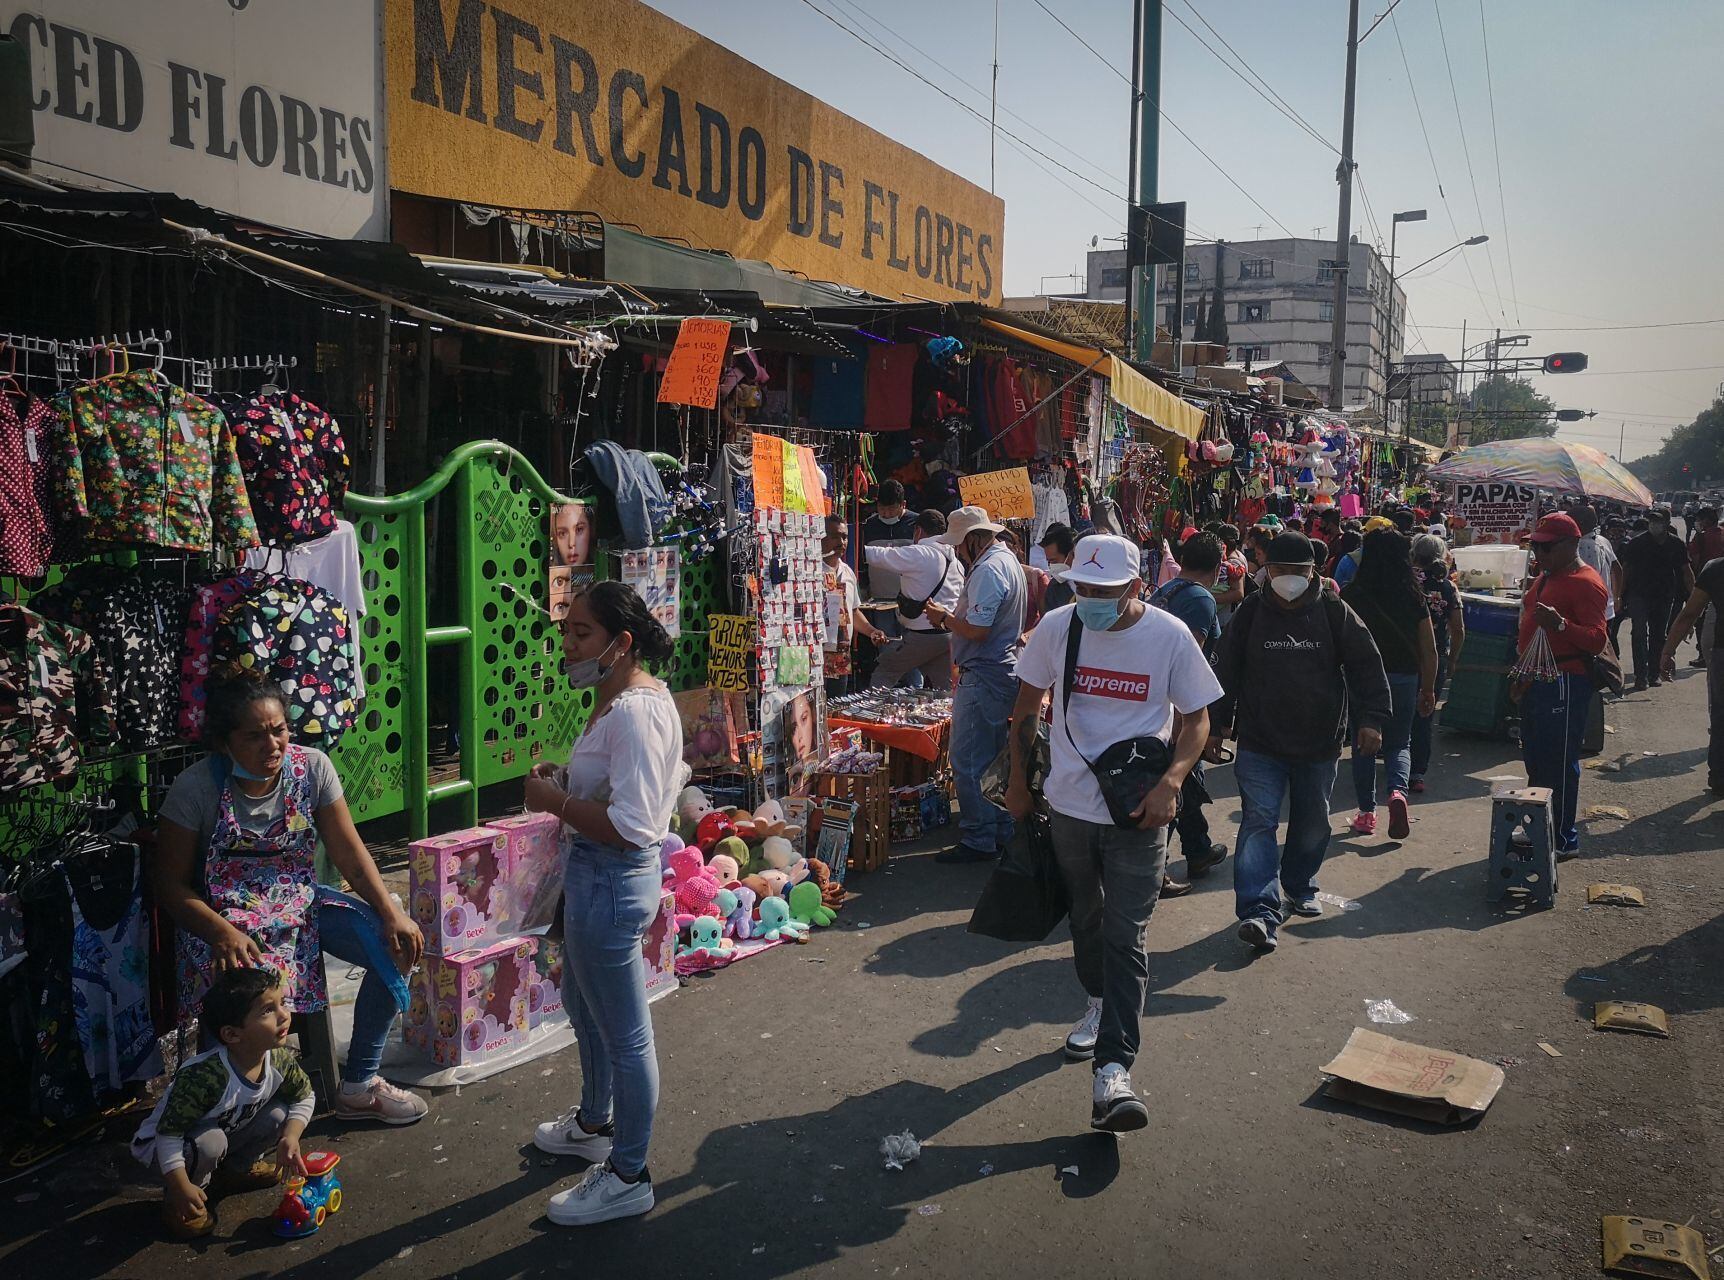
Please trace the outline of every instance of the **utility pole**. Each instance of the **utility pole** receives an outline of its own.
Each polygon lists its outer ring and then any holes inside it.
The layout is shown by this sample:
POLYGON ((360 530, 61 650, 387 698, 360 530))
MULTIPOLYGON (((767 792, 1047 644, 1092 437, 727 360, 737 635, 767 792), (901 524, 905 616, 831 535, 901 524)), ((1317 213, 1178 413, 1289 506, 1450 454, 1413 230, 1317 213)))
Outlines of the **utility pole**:
POLYGON ((990 193, 995 192, 996 176, 995 168, 997 92, 999 69, 998 45, 999 41, 999 0, 995 0, 994 13, 992 82, 991 86, 989 119, 990 129, 990 193))
MULTIPOLYGON (((1158 201, 1159 112, 1162 15, 1162 0, 1134 0, 1133 79, 1128 230, 1136 207, 1158 201)), ((1133 267, 1128 287, 1128 345, 1133 359, 1141 364, 1151 361, 1155 337, 1154 300, 1155 269, 1151 266, 1133 267)), ((1143 257, 1146 246, 1128 254, 1128 261, 1143 257)))
POLYGON ((1344 396, 1350 257, 1349 243, 1354 162, 1353 153, 1357 54, 1358 44, 1359 0, 1349 0, 1349 24, 1345 79, 1342 154, 1337 171, 1339 194, 1337 247, 1334 274, 1335 293, 1329 390, 1329 408, 1342 408, 1344 396))

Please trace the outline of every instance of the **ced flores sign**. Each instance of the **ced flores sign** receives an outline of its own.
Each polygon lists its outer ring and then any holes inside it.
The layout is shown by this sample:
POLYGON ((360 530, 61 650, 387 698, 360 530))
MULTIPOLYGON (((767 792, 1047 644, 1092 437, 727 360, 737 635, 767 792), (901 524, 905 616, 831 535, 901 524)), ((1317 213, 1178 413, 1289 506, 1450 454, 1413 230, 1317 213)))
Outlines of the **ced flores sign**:
POLYGON ((31 53, 36 158, 43 175, 69 183, 170 192, 239 216, 338 238, 380 238, 386 233, 377 0, 38 0, 35 5, 0 2, 0 24, 31 53))
POLYGON ((585 209, 611 220, 884 295, 998 301, 1004 202, 634 0, 387 0, 391 186, 406 193, 532 209, 585 209))

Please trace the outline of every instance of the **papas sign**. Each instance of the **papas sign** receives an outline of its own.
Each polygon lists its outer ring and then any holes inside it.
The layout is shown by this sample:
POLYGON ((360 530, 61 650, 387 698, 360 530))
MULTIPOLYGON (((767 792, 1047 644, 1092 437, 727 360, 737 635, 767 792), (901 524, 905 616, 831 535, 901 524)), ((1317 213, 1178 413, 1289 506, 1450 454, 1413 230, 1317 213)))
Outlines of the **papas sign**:
POLYGON ((407 193, 526 209, 590 211, 643 230, 889 296, 998 301, 1004 208, 1002 201, 635 0, 387 0, 391 186, 407 193))
POLYGON ((1475 544, 1517 543, 1521 534, 1530 531, 1536 519, 1537 492, 1534 487, 1504 482, 1460 482, 1455 485, 1457 513, 1466 519, 1475 544))

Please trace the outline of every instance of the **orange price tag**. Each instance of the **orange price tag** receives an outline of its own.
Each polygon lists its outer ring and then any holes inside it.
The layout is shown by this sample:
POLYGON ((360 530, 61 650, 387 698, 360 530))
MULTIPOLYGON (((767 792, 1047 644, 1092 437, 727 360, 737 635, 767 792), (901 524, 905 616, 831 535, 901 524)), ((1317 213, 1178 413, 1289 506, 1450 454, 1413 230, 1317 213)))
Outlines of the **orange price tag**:
POLYGON ((727 359, 730 325, 728 321, 692 316, 682 321, 658 393, 658 402, 712 409, 716 407, 719 382, 727 359))
POLYGON ((760 508, 785 509, 784 459, 784 440, 761 432, 755 432, 753 436, 753 470, 755 503, 760 508))

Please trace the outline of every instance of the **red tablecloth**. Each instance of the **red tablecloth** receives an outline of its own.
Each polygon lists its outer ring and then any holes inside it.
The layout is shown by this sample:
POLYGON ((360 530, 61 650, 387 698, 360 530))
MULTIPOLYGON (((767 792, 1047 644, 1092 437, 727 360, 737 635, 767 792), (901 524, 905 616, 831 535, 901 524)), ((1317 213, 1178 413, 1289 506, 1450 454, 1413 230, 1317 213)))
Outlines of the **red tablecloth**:
POLYGON ((859 729, 865 737, 889 747, 900 749, 931 762, 939 760, 950 726, 949 720, 926 726, 916 725, 886 724, 834 715, 827 718, 830 727, 859 729))

